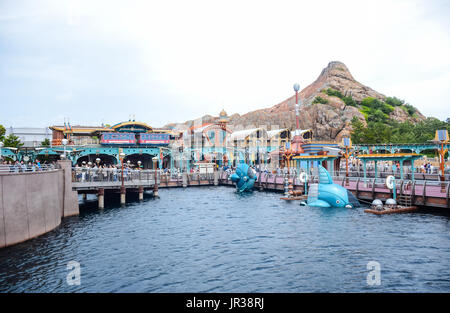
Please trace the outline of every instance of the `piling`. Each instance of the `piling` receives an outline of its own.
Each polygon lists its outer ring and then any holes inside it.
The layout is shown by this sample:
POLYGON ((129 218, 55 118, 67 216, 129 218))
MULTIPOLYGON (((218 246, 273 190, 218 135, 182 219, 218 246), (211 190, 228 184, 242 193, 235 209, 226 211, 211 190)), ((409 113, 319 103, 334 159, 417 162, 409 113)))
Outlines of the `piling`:
POLYGON ((121 187, 120 192, 120 202, 121 204, 125 204, 126 202, 126 189, 125 187, 121 187))
POLYGON ((218 186, 219 182, 219 173, 215 168, 214 173, 214 186, 218 186))
POLYGON ((138 190, 139 196, 139 200, 142 201, 143 199, 144 189, 141 185, 138 190))
POLYGON ((98 193, 98 207, 99 209, 103 209, 104 207, 104 188, 99 188, 98 193))

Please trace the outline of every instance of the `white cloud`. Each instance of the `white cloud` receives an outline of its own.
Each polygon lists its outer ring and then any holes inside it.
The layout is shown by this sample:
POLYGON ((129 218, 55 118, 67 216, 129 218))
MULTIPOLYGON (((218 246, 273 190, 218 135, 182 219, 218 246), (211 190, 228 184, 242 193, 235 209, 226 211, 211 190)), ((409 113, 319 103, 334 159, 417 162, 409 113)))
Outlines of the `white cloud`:
MULTIPOLYGON (((126 119, 129 114, 135 114, 150 124, 160 126, 168 122, 178 122, 208 114, 217 114, 223 107, 229 113, 242 113, 277 104, 292 94, 292 83, 298 82, 304 87, 313 81, 330 60, 340 60, 346 64, 356 79, 382 93, 399 97, 418 107, 426 115, 450 116, 450 110, 446 103, 448 98, 450 39, 444 12, 449 6, 443 2, 421 1, 215 1, 128 1, 125 6, 123 1, 49 1, 44 5, 11 6, 23 26, 11 24, 13 12, 0 19, 7 26, 0 34, 17 33, 16 38, 8 37, 7 45, 26 39, 47 55, 51 63, 46 71, 35 75, 53 74, 61 86, 57 93, 50 89, 42 92, 58 94, 52 98, 60 100, 70 93, 70 101, 82 101, 95 116, 99 114, 106 120, 126 119), (66 67, 71 76, 65 87, 56 74, 66 67), (124 106, 107 98, 109 85, 115 99, 123 98, 132 102, 124 106), (66 65, 57 57, 63 54, 66 65), (73 47, 73 51, 67 52, 68 45, 73 47), (433 104, 428 99, 433 94, 433 104)), ((88 119, 75 109, 68 112, 81 122, 95 122, 94 116, 88 119)), ((30 50, 24 54, 33 57, 34 51, 30 50)), ((32 72, 34 66, 25 66, 32 72)))

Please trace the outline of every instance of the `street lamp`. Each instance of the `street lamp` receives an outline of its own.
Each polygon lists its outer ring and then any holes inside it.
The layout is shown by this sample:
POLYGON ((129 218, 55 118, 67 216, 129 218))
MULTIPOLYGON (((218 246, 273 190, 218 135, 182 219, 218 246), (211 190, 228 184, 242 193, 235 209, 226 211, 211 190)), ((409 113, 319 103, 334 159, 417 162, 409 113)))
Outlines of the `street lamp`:
POLYGON ((299 129, 299 111, 298 94, 299 89, 300 91, 300 86, 297 82, 293 87, 295 92, 295 96, 296 98, 295 103, 296 121, 296 129, 299 129))
POLYGON ((64 159, 66 159, 66 146, 68 143, 68 141, 65 137, 63 140, 62 138, 62 143, 64 147, 64 159))
POLYGON ((122 188, 124 187, 123 170, 124 172, 124 163, 125 153, 123 152, 122 151, 119 155, 119 157, 121 161, 122 168, 121 172, 122 188))
POLYGON ((122 166, 121 175, 121 185, 120 196, 120 200, 121 204, 125 204, 125 200, 126 192, 124 185, 124 178, 123 174, 124 170, 124 160, 125 156, 126 156, 124 152, 120 152, 119 154, 119 158, 121 162, 122 166))
POLYGON ((0 143, 0 162, 2 159, 2 148, 4 145, 4 144, 1 140, 0 143))

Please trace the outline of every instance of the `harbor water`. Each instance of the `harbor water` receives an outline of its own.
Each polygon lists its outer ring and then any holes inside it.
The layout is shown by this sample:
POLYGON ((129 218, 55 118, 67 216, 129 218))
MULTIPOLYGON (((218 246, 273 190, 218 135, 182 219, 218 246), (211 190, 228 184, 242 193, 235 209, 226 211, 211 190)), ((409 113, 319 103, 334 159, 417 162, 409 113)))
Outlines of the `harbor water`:
POLYGON ((198 187, 183 189, 160 189, 158 200, 148 194, 142 202, 129 196, 127 205, 121 207, 117 200, 107 201, 105 209, 99 211, 94 195, 80 205, 81 212, 79 216, 64 219, 60 227, 35 239, 0 250, 0 292, 288 292, 450 292, 450 216, 443 210, 433 213, 425 209, 412 213, 378 216, 362 212, 365 208, 347 209, 325 209, 300 206, 298 202, 286 202, 279 199, 281 194, 257 191, 247 194, 238 194, 233 187, 198 187), (67 266, 72 260, 80 264, 80 285, 69 285, 66 280, 70 270, 67 266), (367 266, 371 261, 379 264, 379 284, 372 285, 367 282, 372 268, 367 266))

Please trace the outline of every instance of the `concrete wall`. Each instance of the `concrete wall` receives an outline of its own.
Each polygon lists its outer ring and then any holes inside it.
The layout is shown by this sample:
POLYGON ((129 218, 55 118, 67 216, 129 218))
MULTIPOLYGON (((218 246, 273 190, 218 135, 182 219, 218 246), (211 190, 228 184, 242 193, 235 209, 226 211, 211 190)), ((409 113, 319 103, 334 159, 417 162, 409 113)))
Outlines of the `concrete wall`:
POLYGON ((65 178, 65 171, 61 169, 52 171, 4 174, 0 175, 0 248, 21 242, 41 235, 56 228, 61 222, 62 217, 69 215, 73 215, 78 213, 78 199, 74 204, 73 193, 70 186, 64 186, 65 178), (69 199, 65 199, 65 193, 70 194, 69 199))

